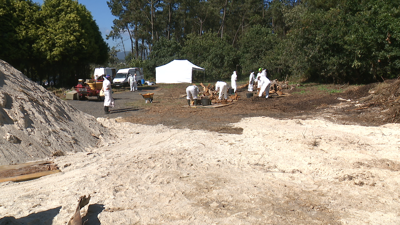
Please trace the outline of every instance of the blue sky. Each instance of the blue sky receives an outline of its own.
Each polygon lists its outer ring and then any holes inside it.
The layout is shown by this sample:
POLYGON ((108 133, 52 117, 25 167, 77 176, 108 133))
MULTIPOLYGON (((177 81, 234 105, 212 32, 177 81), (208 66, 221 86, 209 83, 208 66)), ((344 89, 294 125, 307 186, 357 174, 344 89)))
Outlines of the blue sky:
MULTIPOLYGON (((115 46, 123 52, 123 48, 120 40, 113 41, 112 39, 106 40, 106 36, 110 31, 113 24, 113 20, 117 18, 111 14, 111 10, 107 7, 107 0, 78 0, 78 2, 86 7, 88 11, 90 11, 100 30, 102 34, 103 38, 108 44, 110 48, 115 46)), ((125 35, 124 40, 125 49, 130 51, 130 44, 129 37, 125 35)), ((33 0, 33 2, 37 2, 41 5, 43 4, 43 0, 33 0)))

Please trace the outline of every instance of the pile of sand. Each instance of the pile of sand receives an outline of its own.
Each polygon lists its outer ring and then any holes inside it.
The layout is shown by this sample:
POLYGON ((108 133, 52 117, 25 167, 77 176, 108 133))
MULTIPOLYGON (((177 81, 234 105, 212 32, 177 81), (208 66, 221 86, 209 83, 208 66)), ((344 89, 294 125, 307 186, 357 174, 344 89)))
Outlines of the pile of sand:
POLYGON ((243 134, 222 134, 207 131, 169 128, 162 125, 150 126, 127 123, 118 123, 110 119, 98 119, 115 134, 116 138, 104 146, 75 154, 54 158, 63 172, 24 182, 12 182, 0 183, 0 224, 65 224, 73 214, 80 196, 91 195, 90 203, 81 211, 90 224, 286 224, 399 224, 400 192, 398 188, 400 167, 399 149, 400 127, 396 123, 377 127, 340 125, 320 120, 279 120, 267 118, 247 118, 233 126, 243 128, 243 134))
POLYGON ((0 165, 4 165, 20 163, 45 158, 53 155, 62 155, 68 152, 81 152, 87 147, 95 146, 100 143, 102 139, 108 135, 108 131, 93 117, 82 112, 74 108, 54 95, 41 86, 33 82, 20 72, 4 61, 0 60, 0 165))

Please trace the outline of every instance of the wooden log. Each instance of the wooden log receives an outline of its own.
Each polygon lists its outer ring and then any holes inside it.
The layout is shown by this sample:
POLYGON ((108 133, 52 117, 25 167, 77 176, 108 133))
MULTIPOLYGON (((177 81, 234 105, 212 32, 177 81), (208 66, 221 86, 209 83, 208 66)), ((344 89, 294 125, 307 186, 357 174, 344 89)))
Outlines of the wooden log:
POLYGON ((21 164, 0 166, 0 182, 13 181, 21 181, 33 179, 46 175, 54 173, 59 172, 57 165, 50 161, 37 161, 35 162, 30 162, 21 164))
POLYGON ((80 225, 84 224, 82 220, 82 218, 80 214, 80 210, 89 203, 91 196, 86 197, 86 195, 82 196, 81 196, 78 202, 78 204, 73 216, 71 218, 68 223, 68 225, 80 225))
POLYGON ((25 167, 35 165, 50 164, 54 163, 51 161, 37 161, 33 162, 29 162, 20 164, 12 165, 6 165, 0 166, 0 172, 7 170, 18 169, 25 167))
POLYGON ((238 100, 240 97, 236 92, 235 95, 233 95, 229 96, 229 99, 234 100, 238 100))
POLYGON ((248 82, 245 84, 240 86, 239 85, 237 89, 240 89, 247 88, 249 84, 249 82, 248 82))
POLYGON ((49 170, 51 171, 46 171, 29 174, 25 175, 17 176, 13 177, 3 178, 0 179, 0 183, 3 182, 11 181, 16 182, 25 181, 40 178, 40 177, 61 172, 60 170, 49 170))
POLYGON ((203 87, 203 91, 206 92, 206 88, 203 83, 199 83, 201 84, 199 85, 203 87))

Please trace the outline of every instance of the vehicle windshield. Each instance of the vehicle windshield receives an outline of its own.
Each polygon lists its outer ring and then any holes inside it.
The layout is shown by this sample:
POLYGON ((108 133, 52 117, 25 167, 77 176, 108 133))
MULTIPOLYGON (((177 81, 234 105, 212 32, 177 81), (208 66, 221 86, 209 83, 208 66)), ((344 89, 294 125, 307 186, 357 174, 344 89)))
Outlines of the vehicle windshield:
POLYGON ((116 78, 126 78, 126 75, 128 74, 124 73, 117 73, 115 77, 116 78))

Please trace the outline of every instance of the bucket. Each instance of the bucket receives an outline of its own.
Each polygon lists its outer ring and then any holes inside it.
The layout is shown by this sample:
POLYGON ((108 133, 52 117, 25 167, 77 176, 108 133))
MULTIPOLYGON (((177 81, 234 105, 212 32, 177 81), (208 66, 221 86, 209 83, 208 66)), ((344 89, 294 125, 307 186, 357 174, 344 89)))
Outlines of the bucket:
POLYGON ((201 99, 201 103, 203 106, 210 105, 211 104, 210 99, 206 98, 202 98, 204 99, 201 99))
POLYGON ((145 83, 145 79, 141 79, 141 85, 144 85, 145 83))
POLYGON ((249 93, 246 93, 247 98, 251 98, 253 95, 253 93, 251 92, 247 92, 249 93))
POLYGON ((228 94, 234 94, 234 89, 229 88, 231 89, 228 90, 228 94))

